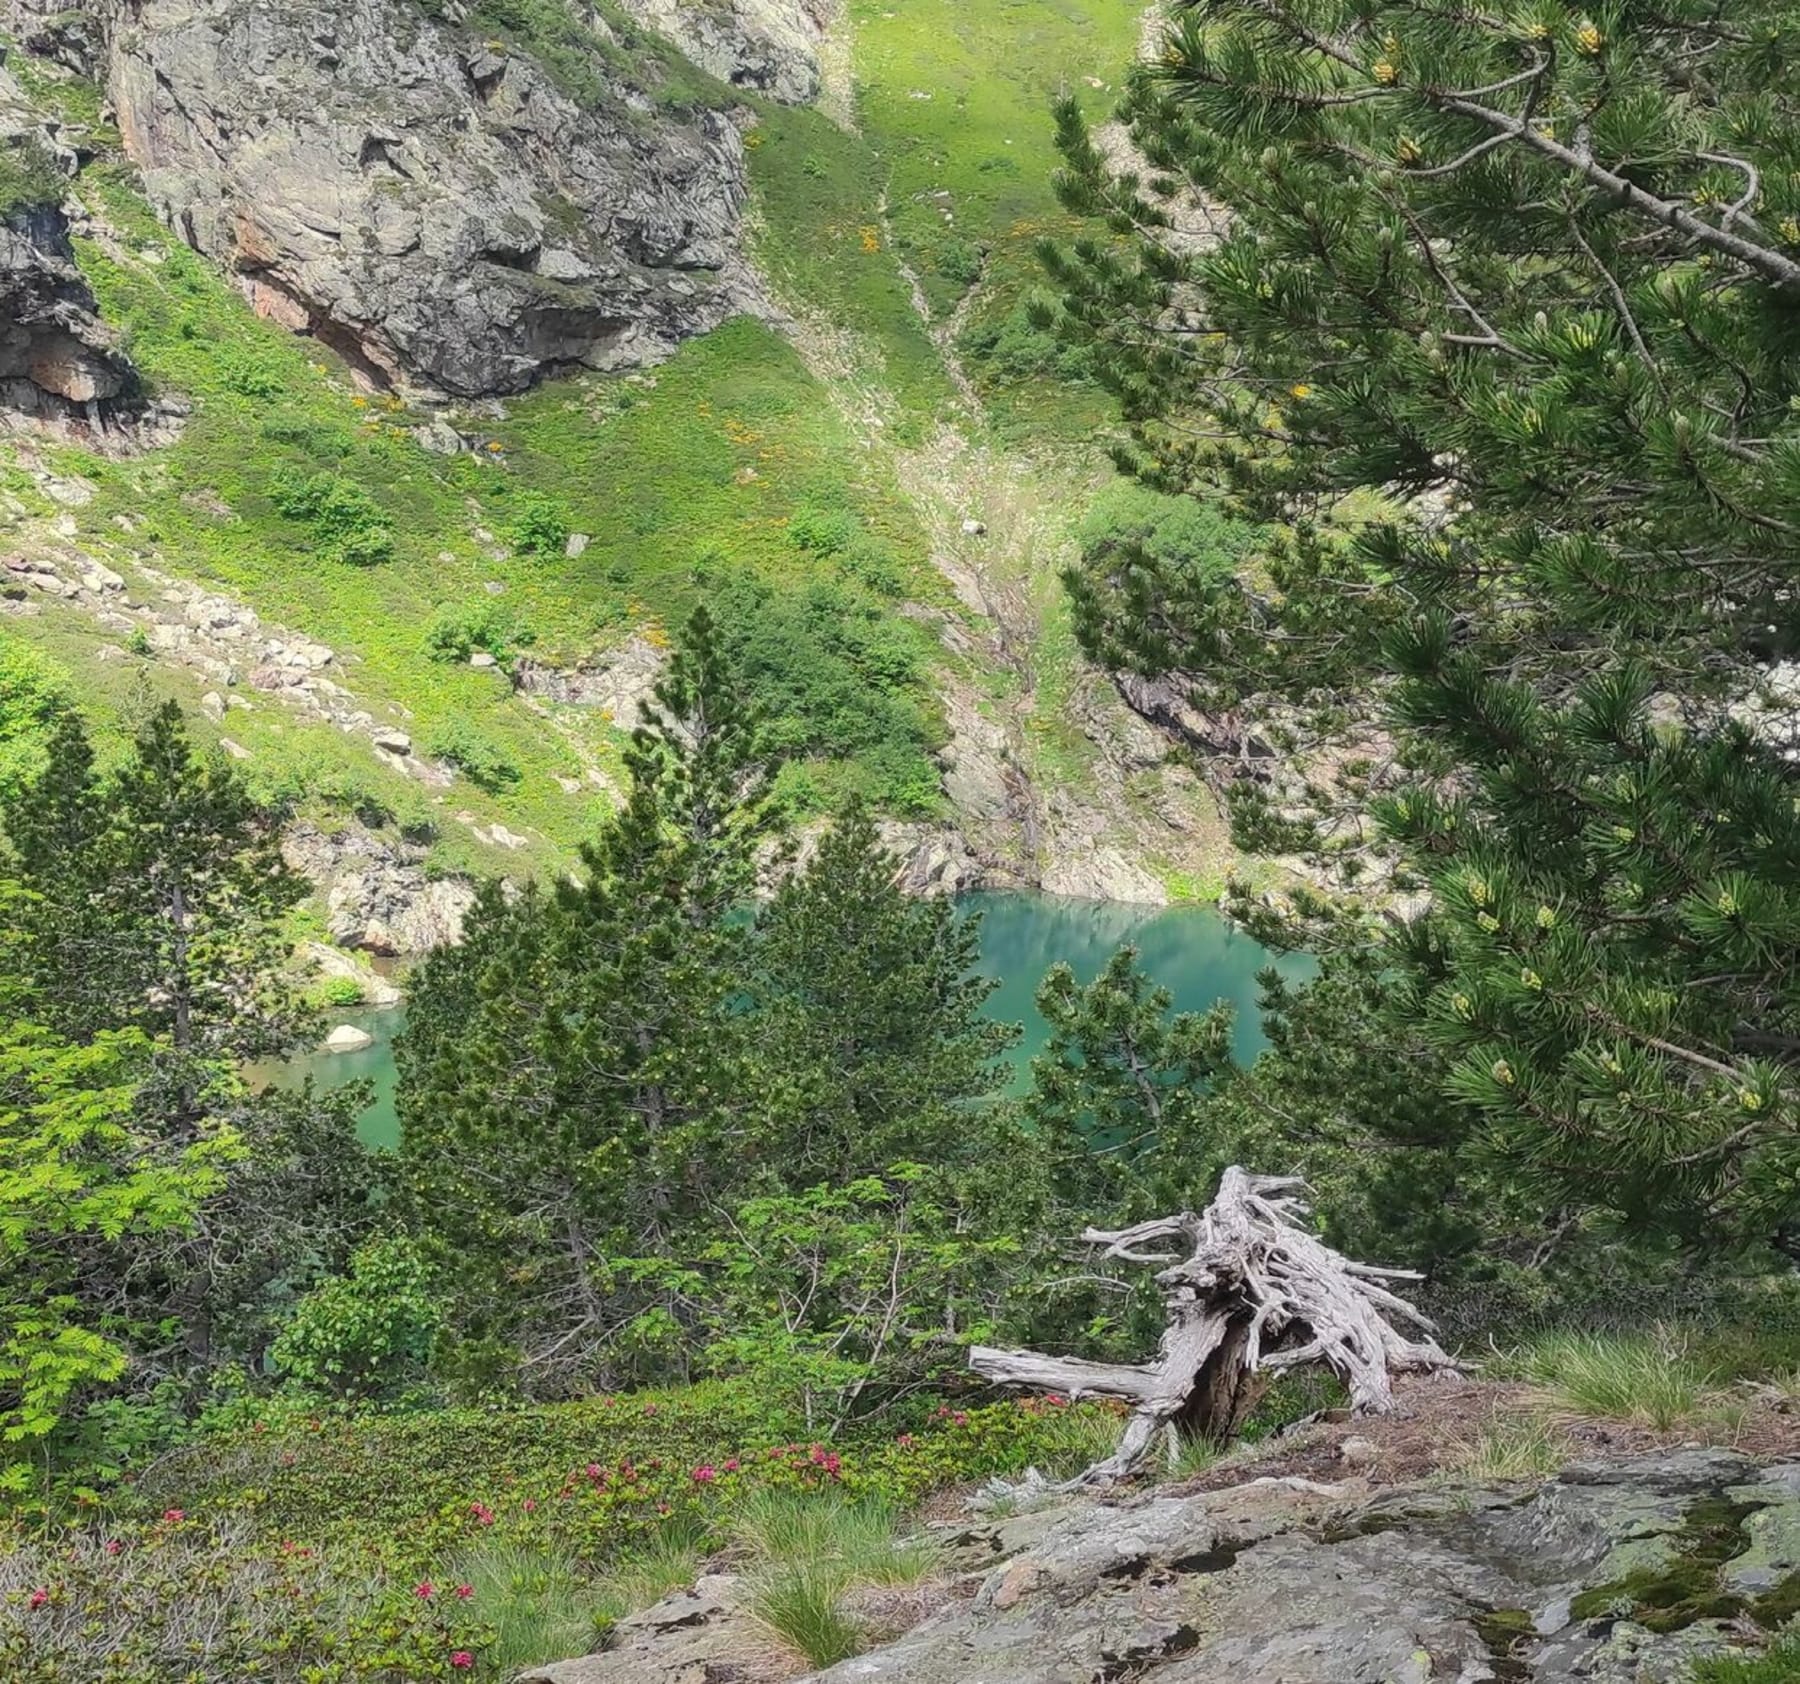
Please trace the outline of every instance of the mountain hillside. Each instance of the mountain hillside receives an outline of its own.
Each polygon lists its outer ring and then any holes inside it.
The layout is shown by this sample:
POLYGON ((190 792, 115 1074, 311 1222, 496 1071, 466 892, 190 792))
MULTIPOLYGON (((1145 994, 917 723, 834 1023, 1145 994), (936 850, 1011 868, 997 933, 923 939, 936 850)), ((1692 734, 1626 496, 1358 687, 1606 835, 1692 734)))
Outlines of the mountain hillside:
POLYGON ((7 378, 0 457, 1 634, 9 661, 75 693, 106 734, 168 694, 199 710, 260 792, 293 804, 296 855, 337 905, 336 938, 444 923, 409 909, 444 874, 558 870, 619 786, 620 753, 673 630, 697 601, 712 604, 790 756, 781 793, 802 818, 860 790, 884 813, 919 889, 1016 884, 1147 902, 1214 892, 1229 854, 1210 798, 1077 656, 1058 577, 1094 492, 1099 395, 1026 317, 1038 238, 1067 226, 1052 197, 1051 96, 1071 88, 1103 115, 1139 42, 1142 8, 1125 0, 900 0, 892 6, 765 0, 702 8, 544 0, 283 0, 13 1, 8 7, 1 279, 30 335, 7 378))

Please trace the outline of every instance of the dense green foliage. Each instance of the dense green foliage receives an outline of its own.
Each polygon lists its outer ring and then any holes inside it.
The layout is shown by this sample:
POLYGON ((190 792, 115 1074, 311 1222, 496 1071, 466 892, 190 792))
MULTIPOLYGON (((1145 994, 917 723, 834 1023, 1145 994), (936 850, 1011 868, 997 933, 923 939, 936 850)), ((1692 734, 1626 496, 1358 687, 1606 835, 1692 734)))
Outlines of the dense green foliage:
POLYGON ((1 806, 0 901, 7 911, 0 994, 7 1018, 0 1078, 0 1233, 9 1262, 0 1400, 5 1450, 0 1479, 16 1491, 29 1486, 31 1465, 60 1477, 103 1477, 159 1441, 227 1365, 259 1366, 281 1316, 314 1279, 338 1269, 373 1218, 374 1178, 353 1135, 357 1093, 252 1096, 239 1075, 239 1061, 292 1049, 314 1028, 287 974, 283 919, 302 891, 275 849, 274 815, 254 805, 224 758, 196 754, 172 709, 152 713, 122 763, 101 775, 74 712, 53 707, 38 774, 1 806))
POLYGON ((16 1497, 29 1489, 27 1462, 86 1388, 118 1381, 129 1358, 83 1298, 83 1255, 99 1240, 156 1238, 191 1227, 200 1202, 222 1185, 221 1167, 235 1154, 232 1140, 198 1140, 165 1150, 133 1117, 134 1083, 145 1047, 131 1032, 111 1033, 87 1047, 71 1046, 38 1026, 14 1022, 0 1041, 0 1253, 6 1265, 0 1294, 0 1438, 7 1458, 0 1465, 0 1491, 16 1497))
MULTIPOLYGON (((853 809, 754 919, 743 915, 759 874, 787 848, 776 790, 781 741, 754 706, 730 642, 703 609, 692 620, 631 749, 628 799, 585 850, 578 882, 481 900, 460 947, 437 954, 419 971, 400 1055, 401 1175, 412 1225, 447 1257, 451 1313, 445 1366, 471 1388, 522 1383, 541 1395, 689 1372, 703 1332, 724 1343, 710 1364, 787 1374, 788 1385, 857 1398, 877 1367, 890 1388, 906 1370, 897 1302, 872 1330, 856 1324, 871 1257, 905 1280, 908 1315, 923 1297, 996 1291, 981 1242, 960 1240, 958 1220, 1003 1119, 973 1105, 993 1092, 1007 1035, 981 1014, 988 985, 969 980, 974 936, 946 907, 906 902, 867 817, 853 809), (802 1313, 782 1303, 783 1272, 809 1246, 817 1265, 802 1313)), ((958 1314, 945 1315, 937 1344, 953 1350, 958 1314)))
POLYGON ((1277 739, 1311 759, 1318 825, 1248 770, 1235 813, 1243 839, 1339 865, 1375 833, 1431 908, 1396 931, 1340 916, 1319 941, 1386 945, 1370 1021, 1397 1083, 1428 1074, 1442 1103, 1425 1124, 1433 1143, 1556 1205, 1598 1206, 1694 1241, 1789 1244, 1796 1219, 1794 1057, 1800 1046, 1800 819, 1773 663, 1793 655, 1800 450, 1795 418, 1800 247, 1794 167, 1800 132, 1782 92, 1799 35, 1792 6, 1642 8, 1515 5, 1477 14, 1317 3, 1195 0, 1176 9, 1164 54, 1135 79, 1124 109, 1149 171, 1116 178, 1070 103, 1060 109, 1064 200, 1105 229, 1047 255, 1063 295, 1055 325, 1088 352, 1131 429, 1119 465, 1162 492, 1230 496, 1245 513, 1288 524, 1261 568, 1193 572, 1138 544, 1077 581, 1087 647, 1114 665, 1173 680, 1213 720, 1277 715, 1277 739), (1167 237, 1196 194, 1232 210, 1221 238, 1197 244, 1167 237), (1364 486, 1400 501, 1344 535, 1318 518, 1364 486))
POLYGON ((1124 947, 1089 986, 1080 986, 1067 964, 1053 967, 1039 990, 1036 1003, 1050 1027, 1049 1045, 1034 1063, 1029 1113, 1053 1159, 1058 1193, 1070 1210, 1090 1210, 1122 1223, 1180 1207, 1196 1181, 1210 1181, 1216 1167, 1209 1162, 1218 1144, 1211 1125, 1208 1086, 1229 1064, 1230 1013, 1221 1006, 1206 1014, 1170 1014, 1171 995, 1148 981, 1136 966, 1137 953, 1124 947))

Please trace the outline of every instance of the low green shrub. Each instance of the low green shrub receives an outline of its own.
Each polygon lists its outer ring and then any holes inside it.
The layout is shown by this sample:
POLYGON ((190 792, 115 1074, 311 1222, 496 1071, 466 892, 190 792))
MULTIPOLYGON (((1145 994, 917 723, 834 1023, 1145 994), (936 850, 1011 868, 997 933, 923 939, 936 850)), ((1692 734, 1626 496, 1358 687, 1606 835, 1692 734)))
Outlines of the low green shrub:
POLYGON ((491 654, 504 662, 518 649, 531 646, 535 636, 510 607, 487 595, 465 602, 439 607, 426 632, 425 647, 433 660, 464 661, 478 649, 491 654))
POLYGON ((797 1417, 740 1386, 719 1381, 668 1393, 607 1397, 507 1411, 464 1409, 385 1416, 311 1416, 277 1403, 261 1419, 170 1456, 141 1487, 146 1503, 178 1501, 195 1512, 243 1512, 265 1536, 310 1542, 328 1537, 376 1539, 423 1564, 483 1540, 570 1552, 587 1561, 613 1559, 669 1537, 721 1541, 744 1502, 760 1493, 834 1493, 849 1502, 903 1509, 944 1487, 1024 1470, 1084 1464, 1109 1413, 1094 1406, 1069 1407, 1029 1400, 942 1411, 893 1436, 852 1437, 828 1446, 802 1440, 797 1417))
POLYGON ((353 978, 346 976, 330 976, 320 980, 307 991, 306 998, 308 1004, 316 1009, 344 1008, 359 1005, 363 998, 363 987, 353 978))
POLYGON ((44 770, 50 737, 59 715, 70 703, 70 675, 47 655, 9 632, 0 629, 0 800, 12 799, 34 782, 44 770))
POLYGON ((365 567, 392 561, 394 554, 394 537, 386 513, 360 483, 329 471, 304 475, 288 470, 277 473, 270 482, 270 498, 278 513, 309 528, 325 558, 365 567))
POLYGON ((788 522, 789 537, 795 547, 808 554, 831 556, 844 551, 860 533, 860 523, 850 511, 840 508, 809 505, 798 508, 788 522))
POLYGON ((567 507, 555 499, 540 493, 526 492, 515 497, 506 534, 518 555, 548 559, 562 557, 574 528, 567 507))
POLYGON ((175 1508, 147 1524, 84 1529, 39 1540, 0 1540, 0 1674, 11 1684, 120 1684, 124 1681, 182 1680, 184 1684, 236 1684, 251 1677, 272 1684, 429 1684, 436 1680, 498 1678, 503 1674, 485 1659, 496 1639, 478 1598, 396 1568, 367 1551, 336 1553, 258 1539, 242 1519, 202 1520, 175 1508))
POLYGON ((351 1258, 348 1274, 327 1279, 301 1299, 270 1354, 277 1371, 304 1390, 331 1398, 365 1399, 402 1394, 422 1383, 442 1327, 444 1312, 427 1267, 414 1244, 404 1237, 378 1239, 359 1248, 351 1258))
POLYGON ((70 188, 68 180, 49 151, 35 135, 12 136, 0 146, 0 217, 60 204, 70 188))
POLYGON ((1163 566, 1203 580, 1229 577, 1253 554, 1262 536, 1256 527, 1229 517, 1213 504, 1157 492, 1134 482, 1119 480, 1106 487, 1093 501, 1076 531, 1084 568, 1106 567, 1123 551, 1138 546, 1163 566))
POLYGON ((429 741, 429 752, 462 772, 478 787, 490 793, 498 793, 515 786, 521 781, 521 773, 517 765, 495 741, 465 719, 456 718, 441 727, 429 741))
POLYGON ((951 237, 938 252, 936 265, 939 273, 952 282, 965 288, 974 285, 981 278, 983 263, 982 253, 974 243, 959 237, 951 237))

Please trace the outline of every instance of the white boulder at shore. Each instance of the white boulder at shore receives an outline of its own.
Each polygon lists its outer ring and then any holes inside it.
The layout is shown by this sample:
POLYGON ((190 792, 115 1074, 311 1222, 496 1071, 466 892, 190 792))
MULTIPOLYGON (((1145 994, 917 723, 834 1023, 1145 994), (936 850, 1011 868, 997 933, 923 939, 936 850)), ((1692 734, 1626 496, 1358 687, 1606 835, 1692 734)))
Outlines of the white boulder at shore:
POLYGON ((333 1029, 324 1041, 324 1050, 329 1053, 342 1054, 357 1052, 367 1049, 374 1044, 374 1036, 354 1025, 344 1024, 333 1029))

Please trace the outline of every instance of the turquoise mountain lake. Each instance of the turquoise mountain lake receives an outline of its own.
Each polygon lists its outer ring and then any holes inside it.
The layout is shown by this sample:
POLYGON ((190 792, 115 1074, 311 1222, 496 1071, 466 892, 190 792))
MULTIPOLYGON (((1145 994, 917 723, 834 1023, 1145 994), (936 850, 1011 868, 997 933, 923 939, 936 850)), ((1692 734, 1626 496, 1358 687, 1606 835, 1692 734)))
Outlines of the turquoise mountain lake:
MULTIPOLYGON (((1028 1087, 1030 1061, 1044 1046, 1048 1032, 1033 1003, 1043 974, 1055 963, 1068 962, 1082 981, 1091 980, 1119 945, 1137 946, 1143 970, 1172 993, 1176 1010, 1203 1010, 1222 999, 1236 1008, 1235 1052, 1240 1061, 1250 1060, 1266 1045, 1257 1013, 1256 974, 1271 962, 1295 980, 1311 973, 1311 962, 1300 956, 1274 956, 1207 907, 1154 908, 1063 899, 1039 894, 995 893, 966 897, 961 906, 982 916, 979 970, 999 983, 989 1002, 992 1016, 1024 1025, 1025 1034, 1013 1055, 1013 1093, 1028 1087)), ((311 1078, 325 1088, 363 1077, 373 1081, 376 1098, 360 1122, 362 1138, 373 1146, 390 1147, 398 1141, 392 1040, 404 1024, 404 1009, 333 1013, 330 1024, 351 1023, 377 1037, 364 1052, 334 1055, 317 1052, 291 1060, 275 1077, 285 1086, 311 1078)))

